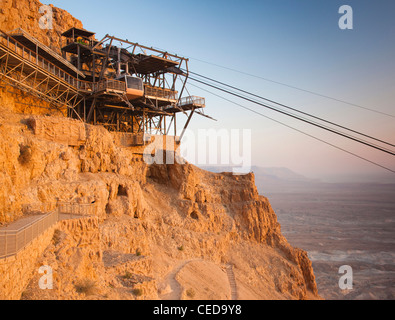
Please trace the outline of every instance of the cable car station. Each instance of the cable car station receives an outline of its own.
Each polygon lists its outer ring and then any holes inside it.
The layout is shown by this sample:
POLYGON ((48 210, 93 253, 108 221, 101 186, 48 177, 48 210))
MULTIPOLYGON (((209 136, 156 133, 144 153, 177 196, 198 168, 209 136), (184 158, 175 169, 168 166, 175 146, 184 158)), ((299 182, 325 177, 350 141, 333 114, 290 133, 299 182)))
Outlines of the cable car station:
MULTIPOLYGON (((110 131, 121 132, 142 137, 146 135, 177 135, 177 114, 182 113, 186 119, 183 133, 187 127, 194 112, 207 117, 204 113, 205 98, 189 95, 186 86, 188 75, 188 59, 157 49, 107 35, 99 41, 94 38, 95 33, 80 28, 71 28, 63 33, 60 54, 49 48, 20 28, 8 33, 0 31, 0 78, 8 84, 42 99, 58 108, 67 107, 67 116, 94 125, 101 125, 110 131)), ((145 145, 145 139, 135 139, 135 145, 145 145)))

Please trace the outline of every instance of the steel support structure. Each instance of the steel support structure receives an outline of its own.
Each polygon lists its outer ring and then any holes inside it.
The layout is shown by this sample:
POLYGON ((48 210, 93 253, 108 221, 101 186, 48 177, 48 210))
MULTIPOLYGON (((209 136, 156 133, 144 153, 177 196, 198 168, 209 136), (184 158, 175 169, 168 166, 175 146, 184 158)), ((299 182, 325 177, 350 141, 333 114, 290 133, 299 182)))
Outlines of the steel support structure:
POLYGON ((192 97, 182 98, 188 77, 188 59, 157 49, 147 47, 132 42, 107 35, 91 49, 92 54, 82 58, 78 56, 77 63, 85 72, 88 65, 92 76, 90 81, 81 80, 79 75, 72 76, 53 63, 58 61, 49 61, 39 55, 38 49, 31 50, 6 33, 0 31, 0 81, 48 102, 52 107, 60 108, 68 107, 68 116, 96 125, 102 125, 111 131, 135 133, 147 133, 155 135, 168 135, 173 127, 176 136, 176 114, 182 112, 188 117, 182 136, 194 113, 199 113, 196 109, 204 108, 204 100, 199 100, 192 97), (116 62, 112 43, 119 42, 127 47, 129 56, 135 59, 148 59, 143 61, 144 66, 135 67, 140 71, 129 72, 143 79, 145 91, 143 97, 137 100, 129 101, 126 95, 126 85, 107 75, 116 62), (180 90, 176 91, 176 83, 180 80, 180 90), (160 71, 149 71, 152 65, 154 70, 160 71), (191 111, 189 116, 186 111, 191 111))
POLYGON ((73 111, 75 115, 78 115, 74 108, 81 103, 83 98, 78 89, 78 82, 76 79, 62 71, 56 66, 25 47, 11 37, 4 33, 0 33, 0 81, 41 99, 58 108, 66 107, 73 111))

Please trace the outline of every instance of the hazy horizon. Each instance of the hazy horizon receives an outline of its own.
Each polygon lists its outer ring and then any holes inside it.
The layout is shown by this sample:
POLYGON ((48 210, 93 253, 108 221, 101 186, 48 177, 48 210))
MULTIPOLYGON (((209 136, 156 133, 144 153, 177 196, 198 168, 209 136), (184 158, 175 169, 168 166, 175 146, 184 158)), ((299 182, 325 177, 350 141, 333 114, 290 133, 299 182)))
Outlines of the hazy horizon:
MULTIPOLYGON (((256 166, 252 165, 250 172, 254 172, 256 175, 256 170, 260 171, 263 170, 269 171, 264 173, 272 175, 277 178, 281 179, 285 179, 291 181, 295 181, 302 180, 306 182, 312 182, 348 184, 356 183, 371 184, 395 184, 395 179, 385 174, 374 174, 342 175, 337 176, 335 175, 323 176, 319 178, 316 177, 306 176, 289 168, 283 167, 268 167, 256 166), (273 173, 273 171, 278 171, 280 174, 273 173), (300 177, 300 179, 293 179, 293 177, 300 177)), ((231 172, 233 167, 232 166, 214 165, 196 165, 200 168, 206 170, 215 172, 226 171, 231 172)))

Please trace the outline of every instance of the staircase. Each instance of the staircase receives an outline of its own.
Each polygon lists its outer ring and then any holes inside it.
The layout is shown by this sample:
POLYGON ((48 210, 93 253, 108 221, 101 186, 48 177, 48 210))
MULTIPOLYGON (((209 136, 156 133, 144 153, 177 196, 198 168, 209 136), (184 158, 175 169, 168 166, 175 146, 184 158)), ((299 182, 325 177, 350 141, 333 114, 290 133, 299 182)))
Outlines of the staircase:
POLYGON ((230 264, 226 266, 226 272, 228 277, 231 290, 231 300, 236 300, 238 299, 237 286, 235 276, 233 270, 233 265, 230 265, 230 264))

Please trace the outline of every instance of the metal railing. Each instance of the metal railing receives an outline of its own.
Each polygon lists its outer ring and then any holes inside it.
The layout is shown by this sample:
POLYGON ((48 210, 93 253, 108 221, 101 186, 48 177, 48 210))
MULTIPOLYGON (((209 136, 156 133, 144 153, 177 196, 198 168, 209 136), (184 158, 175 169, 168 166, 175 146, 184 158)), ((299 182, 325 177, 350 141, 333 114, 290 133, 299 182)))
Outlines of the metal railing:
POLYGON ((95 204, 87 204, 71 203, 67 203, 59 202, 57 205, 59 214, 61 215, 60 218, 61 220, 68 217, 72 219, 76 216, 81 217, 91 216, 95 216, 96 214, 96 208, 95 204))
POLYGON ((175 91, 168 89, 164 89, 157 87, 153 87, 146 85, 144 87, 146 96, 150 96, 155 98, 171 100, 176 100, 178 99, 177 95, 177 91, 175 91))
POLYGON ((56 201, 52 201, 54 202, 39 203, 35 203, 27 204, 22 205, 22 210, 23 214, 36 213, 42 213, 42 214, 50 212, 57 210, 58 205, 56 201))
POLYGON ((36 65, 45 70, 57 77, 71 86, 79 90, 88 91, 93 91, 93 83, 86 81, 80 80, 71 75, 60 68, 51 62, 41 56, 35 52, 26 47, 10 36, 5 33, 0 31, 0 43, 5 46, 8 50, 12 51, 24 59, 36 65))
POLYGON ((95 91, 97 92, 111 90, 126 92, 126 83, 121 81, 110 79, 106 79, 96 83, 95 91))
POLYGON ((56 210, 43 216, 39 219, 35 221, 24 226, 17 230, 0 230, 0 260, 17 254, 20 250, 24 249, 27 245, 53 225, 59 220, 59 214, 56 210))
POLYGON ((15 230, 0 229, 0 260, 15 255, 35 239, 60 220, 72 219, 92 216, 96 216, 96 208, 95 204, 86 204, 72 203, 58 202, 56 203, 41 204, 35 205, 25 206, 23 210, 29 210, 30 212, 39 211, 48 208, 53 208, 52 212, 48 213, 25 225, 15 230))
POLYGON ((181 106, 191 105, 204 106, 205 104, 205 98, 196 96, 188 96, 180 99, 178 103, 178 106, 183 107, 181 106))

